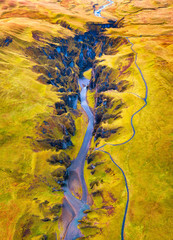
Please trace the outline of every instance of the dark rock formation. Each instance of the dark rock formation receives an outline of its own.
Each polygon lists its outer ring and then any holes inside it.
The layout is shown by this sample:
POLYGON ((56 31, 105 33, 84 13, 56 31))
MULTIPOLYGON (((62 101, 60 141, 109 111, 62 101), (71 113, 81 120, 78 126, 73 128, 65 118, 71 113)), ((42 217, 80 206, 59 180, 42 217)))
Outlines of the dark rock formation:
POLYGON ((44 234, 41 238, 40 240, 48 240, 48 236, 44 234))
POLYGON ((55 147, 56 151, 60 150, 61 149, 66 149, 70 146, 73 146, 73 144, 71 140, 71 138, 68 134, 68 136, 64 136, 63 139, 56 139, 58 140, 52 139, 47 139, 37 140, 38 144, 39 143, 46 148, 55 147))
POLYGON ((92 194, 94 197, 97 196, 102 196, 102 191, 98 190, 94 192, 92 192, 92 194))
POLYGON ((60 102, 55 103, 55 107, 57 111, 57 114, 60 115, 67 112, 66 107, 64 101, 60 102))
POLYGON ((90 188, 92 189, 95 185, 98 186, 99 185, 99 181, 97 180, 94 181, 90 183, 90 188))
POLYGON ((50 164, 55 165, 59 164, 64 165, 67 167, 69 167, 71 163, 71 159, 70 159, 69 155, 68 155, 64 152, 59 153, 61 154, 54 154, 50 157, 51 158, 47 160, 50 164))
POLYGON ((0 47, 5 47, 9 45, 12 41, 12 38, 9 36, 4 39, 0 39, 0 47))
POLYGON ((63 177, 65 173, 65 171, 64 167, 60 167, 58 168, 51 173, 53 177, 58 178, 63 177))
POLYGON ((96 141, 99 137, 103 138, 107 138, 111 136, 112 133, 116 133, 119 129, 120 131, 120 127, 118 128, 113 129, 109 130, 104 129, 100 127, 99 127, 96 132, 94 140, 96 141))
POLYGON ((50 220, 52 219, 45 217, 47 218, 41 219, 44 223, 45 222, 52 221, 50 220))
POLYGON ((111 108, 113 104, 112 102, 112 98, 108 97, 106 97, 102 94, 98 94, 96 100, 95 117, 95 123, 96 123, 94 127, 94 135, 95 133, 99 127, 100 123, 104 120, 103 119, 109 108, 111 108))
POLYGON ((90 164, 94 159, 96 155, 96 153, 94 153, 90 154, 87 158, 87 163, 90 164))
POLYGON ((52 214, 57 215, 59 214, 62 208, 62 204, 57 204, 53 206, 50 211, 51 211, 52 214))
POLYGON ((69 135, 69 134, 73 136, 75 135, 76 128, 75 123, 70 113, 69 113, 65 115, 64 116, 63 114, 59 120, 63 126, 63 132, 65 135, 69 135))
POLYGON ((76 93, 77 94, 73 93, 68 93, 70 94, 64 94, 64 96, 62 98, 67 106, 74 109, 78 109, 77 108, 78 94, 76 93))

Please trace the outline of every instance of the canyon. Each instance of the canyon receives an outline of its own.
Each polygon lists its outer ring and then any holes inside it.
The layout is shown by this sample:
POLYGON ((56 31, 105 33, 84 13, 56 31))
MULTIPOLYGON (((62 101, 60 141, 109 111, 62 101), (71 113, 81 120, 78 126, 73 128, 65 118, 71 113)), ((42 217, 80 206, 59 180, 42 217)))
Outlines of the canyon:
POLYGON ((15 1, 5 0, 0 2, 0 70, 1 74, 0 93, 1 104, 0 111, 1 173, 0 210, 1 222, 0 232, 2 240, 13 239, 51 240, 98 239, 122 240, 139 239, 170 239, 171 234, 170 225, 171 221, 170 212, 171 150, 170 146, 171 126, 171 94, 172 64, 171 1, 167 0, 162 3, 136 0, 132 1, 67 1, 15 1))

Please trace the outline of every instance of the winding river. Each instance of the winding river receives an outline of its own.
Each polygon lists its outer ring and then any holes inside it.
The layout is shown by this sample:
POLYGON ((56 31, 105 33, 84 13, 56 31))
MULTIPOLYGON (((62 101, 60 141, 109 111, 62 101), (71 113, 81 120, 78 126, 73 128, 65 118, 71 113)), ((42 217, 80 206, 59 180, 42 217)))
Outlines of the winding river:
POLYGON ((107 0, 108 2, 108 3, 102 6, 97 10, 94 11, 95 16, 99 17, 103 17, 101 15, 101 11, 105 8, 113 4, 114 2, 111 0, 107 0))
POLYGON ((87 103, 86 98, 87 87, 89 83, 89 80, 85 78, 79 78, 79 84, 81 88, 80 96, 81 100, 81 105, 88 117, 88 124, 84 139, 81 147, 76 159, 74 159, 71 165, 67 170, 68 177, 63 188, 65 196, 63 206, 62 219, 64 226, 65 231, 61 239, 68 240, 74 240, 82 236, 81 232, 78 228, 78 220, 82 219, 84 215, 83 211, 89 209, 89 205, 88 204, 90 201, 87 188, 84 177, 84 166, 87 153, 88 152, 94 126, 94 117, 87 103))

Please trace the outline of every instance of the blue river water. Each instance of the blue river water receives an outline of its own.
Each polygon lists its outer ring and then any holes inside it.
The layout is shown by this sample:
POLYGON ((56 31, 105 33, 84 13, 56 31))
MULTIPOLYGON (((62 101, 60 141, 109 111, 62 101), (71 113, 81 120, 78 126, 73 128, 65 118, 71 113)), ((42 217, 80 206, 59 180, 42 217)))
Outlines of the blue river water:
POLYGON ((114 2, 111 0, 107 0, 108 2, 108 3, 102 6, 97 10, 94 11, 95 16, 99 17, 103 17, 101 15, 101 11, 105 8, 113 4, 114 2))
POLYGON ((81 106, 87 115, 88 119, 88 124, 86 132, 83 140, 82 145, 76 158, 72 162, 71 166, 67 169, 68 177, 63 187, 64 193, 64 197, 62 217, 62 221, 64 225, 65 232, 63 234, 61 239, 66 240, 74 240, 82 236, 82 234, 78 227, 79 221, 85 216, 84 211, 89 209, 89 198, 88 191, 84 177, 84 167, 85 161, 89 148, 92 137, 92 133, 94 128, 94 116, 87 103, 86 99, 87 87, 90 81, 84 77, 79 79, 79 84, 81 88, 80 96, 81 100, 81 106), (78 187, 83 190, 81 195, 80 191, 77 188, 78 187))

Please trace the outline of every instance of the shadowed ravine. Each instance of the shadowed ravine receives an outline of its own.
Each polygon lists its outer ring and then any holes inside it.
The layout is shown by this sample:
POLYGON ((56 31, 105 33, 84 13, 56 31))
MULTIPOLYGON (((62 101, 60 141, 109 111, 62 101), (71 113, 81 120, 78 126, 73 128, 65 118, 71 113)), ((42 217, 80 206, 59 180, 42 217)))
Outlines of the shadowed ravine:
POLYGON ((81 99, 81 105, 83 109, 86 113, 89 121, 83 142, 79 152, 76 158, 68 169, 67 172, 68 177, 63 188, 65 197, 64 199, 62 217, 63 225, 65 231, 61 239, 68 240, 74 240, 82 235, 80 231, 77 226, 78 224, 78 220, 82 219, 84 215, 83 211, 89 208, 89 197, 87 188, 84 177, 84 165, 86 157, 89 147, 94 125, 94 117, 87 103, 86 99, 87 85, 89 84, 89 80, 80 77, 79 82, 81 89, 80 95, 81 99))

